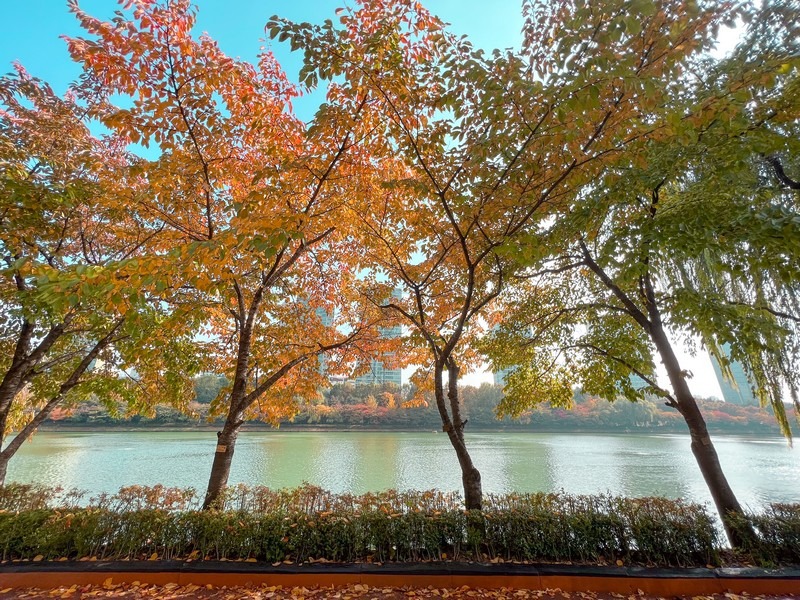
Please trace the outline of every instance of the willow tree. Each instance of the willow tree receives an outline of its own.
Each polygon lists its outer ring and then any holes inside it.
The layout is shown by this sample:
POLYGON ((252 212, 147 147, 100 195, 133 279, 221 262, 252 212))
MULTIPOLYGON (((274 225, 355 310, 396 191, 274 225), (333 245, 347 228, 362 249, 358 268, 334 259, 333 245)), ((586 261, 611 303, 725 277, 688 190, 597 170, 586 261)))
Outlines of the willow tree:
POLYGON ((354 9, 340 11, 339 24, 294 24, 274 17, 267 31, 304 50, 306 62, 300 76, 308 86, 332 78, 330 105, 364 97, 365 141, 375 166, 349 204, 359 224, 365 252, 376 280, 388 279, 404 289, 403 297, 387 302, 375 297, 375 303, 403 318, 409 330, 404 351, 414 363, 426 366, 416 376, 432 387, 443 427, 459 459, 467 509, 480 509, 482 498, 480 474, 469 456, 457 383, 461 374, 477 364, 474 342, 496 318, 496 301, 517 266, 508 251, 523 231, 537 231, 558 218, 575 191, 590 181, 630 143, 653 134, 651 124, 639 117, 645 97, 636 77, 656 79, 694 48, 695 41, 712 29, 719 15, 710 11, 679 11, 666 2, 659 16, 644 23, 627 15, 628 5, 620 2, 594 3, 571 13, 568 3, 554 3, 552 14, 540 20, 529 6, 524 49, 487 54, 455 35, 416 2, 363 2, 354 9))
POLYGON ((115 413, 124 400, 129 410, 149 411, 157 398, 169 398, 185 408, 191 394, 190 378, 194 364, 184 335, 158 335, 169 328, 170 318, 138 288, 131 287, 124 274, 159 233, 159 228, 132 218, 120 203, 117 170, 128 165, 130 158, 117 137, 95 138, 89 131, 86 99, 78 86, 61 98, 18 65, 14 74, 0 78, 0 301, 3 310, 0 322, 0 378, 0 443, 16 432, 0 452, 0 485, 4 482, 9 462, 22 444, 56 408, 69 408, 82 399, 96 394, 115 413), (134 378, 124 376, 132 368, 137 374, 134 378))
POLYGON ((208 36, 193 37, 196 11, 187 0, 164 2, 132 2, 132 12, 121 12, 111 23, 96 19, 70 5, 90 39, 68 39, 70 53, 84 68, 83 80, 103 98, 95 113, 117 135, 146 146, 157 145, 157 158, 139 161, 125 176, 132 182, 127 206, 144 220, 158 222, 165 230, 161 251, 152 253, 140 280, 155 287, 171 307, 190 307, 203 323, 199 330, 212 368, 232 382, 212 404, 212 413, 226 417, 217 439, 204 507, 216 505, 227 482, 238 434, 246 419, 259 418, 276 423, 298 411, 298 399, 314 397, 325 380, 317 357, 328 352, 327 367, 346 362, 347 354, 368 351, 381 315, 371 305, 358 302, 358 256, 340 207, 365 159, 357 147, 363 100, 347 106, 323 108, 309 127, 293 114, 290 101, 298 94, 270 52, 261 52, 256 65, 226 56, 208 36), (117 107, 108 100, 113 96, 127 99, 117 107))
POLYGON ((691 448, 732 544, 740 545, 749 532, 734 525, 743 511, 723 472, 703 417, 689 388, 690 373, 681 366, 670 338, 684 339, 691 346, 697 338, 726 366, 731 359, 743 362, 758 398, 772 407, 786 435, 790 431, 782 398, 787 388, 798 409, 798 256, 800 233, 795 201, 775 179, 781 179, 773 164, 790 143, 782 133, 797 126, 797 104, 789 92, 797 87, 797 55, 788 44, 784 52, 762 53, 753 61, 743 57, 755 47, 751 38, 729 59, 717 62, 700 54, 641 84, 656 92, 642 117, 659 133, 629 146, 624 156, 591 182, 576 190, 566 216, 533 236, 537 245, 545 234, 547 252, 509 251, 528 267, 509 296, 510 311, 504 325, 486 346, 497 368, 516 366, 508 381, 502 412, 514 413, 536 401, 566 398, 565 383, 580 383, 587 392, 608 398, 622 396, 634 401, 647 392, 656 393, 683 416, 691 437, 691 448), (655 378, 654 354, 660 357, 670 383, 663 387, 655 378), (648 384, 639 390, 631 384, 633 374, 648 384), (730 357, 723 356, 721 347, 730 346, 730 357))

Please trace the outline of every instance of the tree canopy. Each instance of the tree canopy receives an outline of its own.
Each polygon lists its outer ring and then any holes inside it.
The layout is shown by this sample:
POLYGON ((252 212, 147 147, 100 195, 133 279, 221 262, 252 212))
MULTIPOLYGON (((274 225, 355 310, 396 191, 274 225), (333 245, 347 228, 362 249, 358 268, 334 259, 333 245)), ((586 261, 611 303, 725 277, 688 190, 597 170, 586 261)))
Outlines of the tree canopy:
POLYGON ((107 22, 68 2, 86 36, 66 39, 70 56, 82 66, 82 76, 63 98, 20 68, 0 81, 0 248, 2 264, 0 332, 0 439, 23 414, 30 424, 0 455, 0 473, 17 446, 57 405, 93 394, 146 411, 163 395, 185 407, 193 373, 214 372, 227 382, 210 402, 210 415, 223 417, 205 503, 210 508, 225 487, 240 426, 253 417, 277 424, 317 397, 329 374, 353 375, 376 359, 395 365, 418 365, 414 384, 433 393, 439 417, 458 457, 468 508, 481 508, 480 474, 469 454, 459 378, 490 357, 496 369, 512 368, 500 412, 517 415, 539 402, 569 406, 577 383, 592 395, 637 400, 647 391, 659 395, 686 420, 695 455, 723 516, 741 510, 725 479, 672 340, 707 348, 727 372, 732 360, 743 364, 757 397, 772 408, 787 437, 792 433, 783 402, 787 393, 799 413, 800 355, 798 288, 800 244, 798 133, 798 8, 792 4, 669 0, 524 0, 522 47, 484 52, 413 0, 363 0, 319 25, 272 17, 265 26, 269 37, 304 52, 297 85, 267 49, 253 62, 227 56, 208 35, 195 32, 196 10, 189 0, 130 0, 107 22), (744 22, 744 39, 730 55, 719 59, 710 54, 721 26, 744 22), (325 100, 307 124, 293 112, 292 100, 324 85, 325 100), (669 386, 656 379, 655 357, 665 364, 669 386))
MULTIPOLYGON (((696 339, 716 357, 729 377, 731 360, 743 364, 756 396, 773 410, 787 438, 792 436, 783 401, 787 391, 799 415, 798 380, 797 244, 800 234, 795 197, 781 160, 789 144, 786 133, 797 121, 796 104, 783 94, 796 86, 798 57, 791 44, 772 46, 752 60, 752 51, 764 33, 765 12, 741 13, 753 23, 742 46, 729 58, 715 61, 703 53, 688 54, 641 91, 642 101, 635 116, 651 133, 638 136, 592 179, 573 189, 558 217, 510 252, 525 267, 508 298, 509 311, 504 324, 484 346, 495 359, 495 368, 517 368, 511 373, 502 410, 515 414, 536 401, 547 399, 570 403, 569 384, 577 379, 587 392, 607 397, 641 398, 647 390, 661 396, 684 417, 692 438, 692 448, 733 543, 738 544, 729 516, 742 510, 723 474, 702 414, 690 390, 691 373, 681 367, 669 334, 694 345, 696 339), (658 383, 653 356, 659 357, 669 377, 669 387, 658 383), (632 376, 648 384, 635 386, 632 376)), ((792 25, 782 30, 779 25, 771 33, 780 39, 791 36, 792 25)), ((714 38, 697 36, 698 51, 714 38)), ((679 29, 679 47, 687 30, 679 29)))

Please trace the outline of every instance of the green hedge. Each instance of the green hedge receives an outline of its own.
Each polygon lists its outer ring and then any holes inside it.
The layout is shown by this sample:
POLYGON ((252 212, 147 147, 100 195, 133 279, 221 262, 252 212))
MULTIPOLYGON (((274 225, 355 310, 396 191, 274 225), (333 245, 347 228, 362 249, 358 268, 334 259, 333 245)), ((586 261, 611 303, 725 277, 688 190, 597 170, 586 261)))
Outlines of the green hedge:
MULTIPOLYGON (((229 487, 216 511, 200 511, 201 497, 192 489, 135 486, 90 498, 79 492, 14 484, 0 487, 0 559, 96 557, 100 559, 184 558, 304 562, 315 558, 341 562, 364 561, 490 560, 500 558, 505 560, 643 563, 664 566, 717 565, 722 544, 715 521, 703 506, 660 498, 626 498, 607 495, 531 494, 487 495, 484 512, 464 512, 461 495, 434 491, 369 493, 359 496, 334 494, 310 485, 285 490, 240 486, 229 487)), ((768 565, 800 563, 800 504, 772 504, 763 513, 747 515, 739 525, 750 527, 757 534, 740 557, 768 565)))
MULTIPOLYGON (((79 492, 13 484, 0 488, 0 559, 97 557, 101 559, 184 558, 274 561, 324 559, 337 562, 368 561, 489 560, 493 559, 538 561, 615 562, 678 566, 717 564, 722 543, 713 519, 703 506, 660 498, 625 498, 606 495, 530 494, 487 495, 484 512, 464 512, 459 494, 427 491, 369 493, 359 496, 334 494, 313 486, 284 490, 235 486, 227 490, 217 511, 199 511, 201 499, 192 489, 134 486, 88 499, 79 492)), ((800 504, 772 504, 759 514, 748 514, 739 524, 756 532, 740 557, 765 565, 800 564, 800 504)))
POLYGON ((766 566, 786 564, 800 564, 800 504, 775 503, 768 506, 761 514, 748 514, 746 518, 738 522, 736 526, 745 528, 749 525, 755 532, 756 536, 754 540, 746 535, 741 536, 746 540, 746 547, 740 549, 751 556, 754 561, 766 566))
POLYGON ((161 486, 124 488, 118 493, 85 500, 78 494, 27 486, 0 488, 0 552, 2 559, 31 559, 40 555, 46 559, 92 557, 103 559, 183 558, 305 562, 312 559, 346 562, 363 561, 491 560, 566 561, 592 562, 617 560, 658 565, 704 565, 718 561, 718 541, 713 519, 702 506, 658 498, 629 499, 610 496, 573 496, 565 494, 488 495, 484 512, 464 512, 460 495, 437 492, 388 492, 358 496, 333 494, 312 486, 277 491, 239 486, 229 489, 218 511, 198 511, 199 497, 191 490, 177 490, 161 486))

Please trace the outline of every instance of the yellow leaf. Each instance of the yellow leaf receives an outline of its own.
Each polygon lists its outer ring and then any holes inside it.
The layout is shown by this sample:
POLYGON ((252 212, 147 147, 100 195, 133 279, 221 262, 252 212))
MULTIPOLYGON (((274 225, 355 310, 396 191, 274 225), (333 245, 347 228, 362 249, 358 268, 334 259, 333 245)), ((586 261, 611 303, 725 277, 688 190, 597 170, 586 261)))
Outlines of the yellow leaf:
POLYGON ((44 556, 40 554, 38 555, 37 555, 32 559, 34 562, 38 562, 43 560, 44 556))
POLYGON ((154 561, 158 559, 158 555, 155 551, 149 558, 149 560, 154 561))

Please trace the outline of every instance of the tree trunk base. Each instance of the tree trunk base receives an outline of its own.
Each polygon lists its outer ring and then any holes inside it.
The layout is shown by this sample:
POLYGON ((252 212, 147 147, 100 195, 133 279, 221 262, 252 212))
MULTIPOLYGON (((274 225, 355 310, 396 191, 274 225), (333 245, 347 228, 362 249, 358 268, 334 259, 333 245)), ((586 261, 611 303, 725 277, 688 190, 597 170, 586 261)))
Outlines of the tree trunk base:
POLYGON ((732 547, 738 549, 753 548, 759 543, 754 530, 747 520, 741 507, 723 472, 715 449, 709 435, 705 434, 692 435, 691 449, 709 490, 720 517, 725 532, 732 547))
POLYGON ((481 475, 477 468, 473 467, 471 469, 465 470, 462 474, 462 483, 465 494, 465 506, 467 510, 476 510, 480 511, 482 508, 482 492, 481 475))
POLYGON ((238 428, 226 426, 217 434, 218 438, 208 485, 202 509, 207 510, 221 507, 222 495, 228 481, 236 441, 238 434, 238 428))

